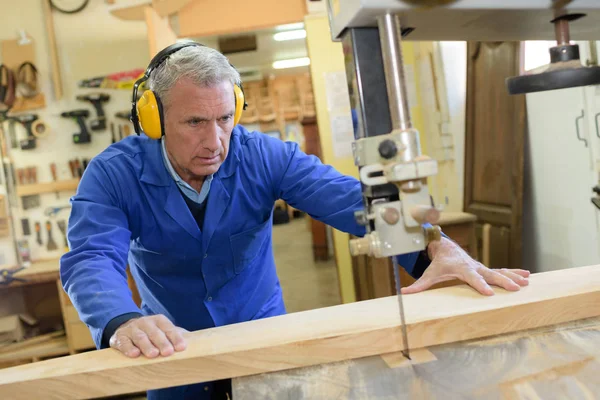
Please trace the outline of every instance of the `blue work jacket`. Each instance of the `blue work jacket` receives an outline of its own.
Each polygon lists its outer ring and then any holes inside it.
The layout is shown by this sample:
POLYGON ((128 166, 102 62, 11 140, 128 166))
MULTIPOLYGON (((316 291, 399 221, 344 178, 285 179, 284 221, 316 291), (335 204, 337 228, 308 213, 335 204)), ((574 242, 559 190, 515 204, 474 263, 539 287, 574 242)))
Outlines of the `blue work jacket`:
MULTIPOLYGON (((212 180, 203 227, 199 228, 174 180, 163 163, 160 142, 143 136, 130 136, 110 146, 90 162, 72 199, 72 209, 68 226, 69 251, 61 258, 60 271, 64 287, 82 319, 90 329, 96 345, 100 349, 103 330, 111 319, 126 313, 165 314, 175 325, 193 331, 286 313, 274 261, 272 245, 272 213, 276 199, 282 199, 292 206, 339 230, 359 236, 365 235, 365 228, 356 223, 353 212, 363 208, 361 185, 357 179, 343 175, 314 156, 303 153, 296 143, 282 141, 258 132, 250 132, 238 124, 232 132, 229 153, 212 180), (133 301, 126 279, 126 266, 129 265, 142 299, 141 311, 133 301)), ((419 253, 411 253, 399 257, 400 264, 410 271, 419 253)))

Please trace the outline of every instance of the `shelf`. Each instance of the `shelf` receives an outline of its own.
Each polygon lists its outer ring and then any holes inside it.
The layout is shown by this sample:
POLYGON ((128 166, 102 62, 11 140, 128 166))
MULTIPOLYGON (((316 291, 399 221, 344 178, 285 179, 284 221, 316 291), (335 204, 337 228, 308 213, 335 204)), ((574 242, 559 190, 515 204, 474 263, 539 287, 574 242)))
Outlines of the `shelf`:
POLYGON ((75 191, 79 184, 80 179, 73 179, 69 180, 59 181, 53 182, 32 184, 22 185, 17 185, 16 190, 18 196, 27 196, 39 194, 66 191, 75 191))

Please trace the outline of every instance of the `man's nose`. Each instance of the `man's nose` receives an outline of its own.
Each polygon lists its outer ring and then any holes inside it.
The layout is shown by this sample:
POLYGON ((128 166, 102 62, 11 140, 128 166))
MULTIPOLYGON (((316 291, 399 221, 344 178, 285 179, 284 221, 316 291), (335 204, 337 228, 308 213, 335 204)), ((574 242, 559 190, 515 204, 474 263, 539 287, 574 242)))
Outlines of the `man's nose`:
POLYGON ((210 125, 210 127, 207 131, 207 134, 203 143, 203 147, 210 151, 214 153, 218 151, 220 147, 219 132, 219 125, 215 122, 210 125))

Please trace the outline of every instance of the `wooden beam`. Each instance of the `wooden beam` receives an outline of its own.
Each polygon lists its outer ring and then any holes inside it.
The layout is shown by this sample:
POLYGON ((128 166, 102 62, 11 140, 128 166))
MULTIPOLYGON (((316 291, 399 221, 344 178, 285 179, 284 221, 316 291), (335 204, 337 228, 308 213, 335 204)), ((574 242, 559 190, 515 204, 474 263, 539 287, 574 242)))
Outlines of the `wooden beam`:
MULTIPOLYGON (((389 297, 292 314, 188 333, 188 349, 169 357, 130 359, 111 349, 90 352, 2 370, 0 377, 0 398, 29 399, 42 392, 46 399, 67 399, 99 397, 290 369, 399 351, 403 348, 396 297, 389 297)), ((420 348, 552 325, 600 315, 600 265, 535 274, 530 277, 530 285, 517 292, 508 292, 496 288, 496 296, 486 297, 463 285, 438 289, 404 297, 409 344, 411 348, 420 348)))
POLYGON ((167 17, 161 17, 154 8, 147 6, 144 10, 147 29, 147 34, 149 46, 149 54, 151 58, 153 57, 161 50, 177 41, 177 37, 171 28, 167 17))
POLYGON ((179 37, 199 37, 217 35, 221 35, 265 29, 270 29, 278 25, 303 22, 307 13, 306 0, 256 0, 252 1, 242 0, 231 0, 227 1, 217 0, 194 0, 182 8, 177 14, 179 21, 179 31, 177 32, 179 37))
POLYGON ((62 80, 55 34, 54 25, 50 0, 42 0, 43 11, 46 22, 46 33, 49 43, 53 83, 55 98, 56 102, 62 99, 63 93, 62 80))

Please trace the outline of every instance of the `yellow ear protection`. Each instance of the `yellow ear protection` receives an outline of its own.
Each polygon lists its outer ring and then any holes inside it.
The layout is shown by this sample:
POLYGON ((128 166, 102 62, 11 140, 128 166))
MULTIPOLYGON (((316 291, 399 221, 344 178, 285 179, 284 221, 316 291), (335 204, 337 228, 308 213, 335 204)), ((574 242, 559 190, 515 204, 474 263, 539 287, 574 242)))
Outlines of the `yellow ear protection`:
MULTIPOLYGON (((133 89, 131 119, 135 132, 139 135, 143 132, 149 137, 153 139, 160 139, 164 134, 164 118, 163 107, 160 99, 152 90, 145 90, 138 101, 138 87, 149 79, 151 73, 172 54, 186 47, 193 46, 204 46, 196 42, 180 42, 167 47, 154 56, 142 77, 135 82, 133 89)), ((235 104, 234 121, 234 126, 239 123, 243 111, 247 106, 243 89, 242 83, 238 82, 234 87, 235 104)))

